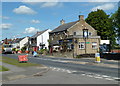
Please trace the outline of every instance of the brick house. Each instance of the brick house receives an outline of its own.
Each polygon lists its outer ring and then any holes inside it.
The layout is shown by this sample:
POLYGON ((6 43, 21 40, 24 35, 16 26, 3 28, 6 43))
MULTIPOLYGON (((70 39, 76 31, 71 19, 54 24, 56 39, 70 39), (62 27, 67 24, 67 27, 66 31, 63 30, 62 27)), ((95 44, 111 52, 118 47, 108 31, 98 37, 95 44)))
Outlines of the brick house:
POLYGON ((87 23, 85 22, 84 17, 83 15, 80 15, 78 20, 74 22, 66 23, 65 22, 63 19, 60 21, 61 25, 56 28, 49 33, 49 36, 51 51, 53 51, 54 46, 59 46, 59 51, 57 51, 61 54, 59 55, 64 55, 70 57, 76 57, 77 55, 84 54, 93 54, 97 52, 98 50, 99 52, 100 36, 97 35, 97 31, 87 23), (85 34, 88 36, 86 37, 84 37, 85 34), (87 33, 85 33, 84 35, 85 30, 87 33))

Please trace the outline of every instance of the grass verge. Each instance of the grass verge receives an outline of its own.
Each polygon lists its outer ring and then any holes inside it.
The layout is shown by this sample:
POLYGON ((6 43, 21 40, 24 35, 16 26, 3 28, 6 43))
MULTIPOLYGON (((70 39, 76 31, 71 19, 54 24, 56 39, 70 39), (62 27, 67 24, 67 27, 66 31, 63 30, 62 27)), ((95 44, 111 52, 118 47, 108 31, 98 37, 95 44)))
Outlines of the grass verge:
POLYGON ((19 61, 15 59, 7 57, 2 56, 2 57, 0 57, 1 58, 2 58, 2 62, 13 65, 20 67, 24 67, 37 66, 42 66, 42 65, 28 62, 26 63, 19 63, 19 61))
POLYGON ((9 71, 9 69, 5 67, 0 65, 0 72, 5 71, 9 71))

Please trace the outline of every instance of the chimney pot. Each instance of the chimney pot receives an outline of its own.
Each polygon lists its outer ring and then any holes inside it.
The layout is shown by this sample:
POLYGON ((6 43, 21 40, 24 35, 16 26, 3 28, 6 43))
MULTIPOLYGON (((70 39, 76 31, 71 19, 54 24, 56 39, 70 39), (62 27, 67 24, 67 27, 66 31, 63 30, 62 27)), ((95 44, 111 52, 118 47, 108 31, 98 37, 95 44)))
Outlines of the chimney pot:
POLYGON ((79 20, 84 20, 84 15, 79 15, 79 20))
POLYGON ((65 24, 65 20, 62 19, 60 22, 61 25, 65 24))

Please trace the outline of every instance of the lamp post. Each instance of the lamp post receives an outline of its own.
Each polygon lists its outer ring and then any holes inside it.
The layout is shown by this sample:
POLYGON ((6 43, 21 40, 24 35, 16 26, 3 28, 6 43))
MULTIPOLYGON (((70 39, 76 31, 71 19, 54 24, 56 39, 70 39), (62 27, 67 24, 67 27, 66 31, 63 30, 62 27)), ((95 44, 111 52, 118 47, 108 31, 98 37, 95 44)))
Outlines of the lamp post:
POLYGON ((83 37, 85 40, 85 54, 87 53, 86 49, 87 51, 86 46, 86 40, 88 37, 88 29, 83 29, 83 37))

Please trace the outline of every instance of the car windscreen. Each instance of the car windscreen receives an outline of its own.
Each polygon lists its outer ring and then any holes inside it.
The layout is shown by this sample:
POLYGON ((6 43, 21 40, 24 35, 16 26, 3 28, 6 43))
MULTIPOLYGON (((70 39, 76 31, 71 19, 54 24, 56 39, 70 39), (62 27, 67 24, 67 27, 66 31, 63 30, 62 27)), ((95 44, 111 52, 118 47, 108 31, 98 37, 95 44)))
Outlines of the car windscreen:
POLYGON ((11 48, 13 46, 11 45, 4 45, 4 48, 11 48))

